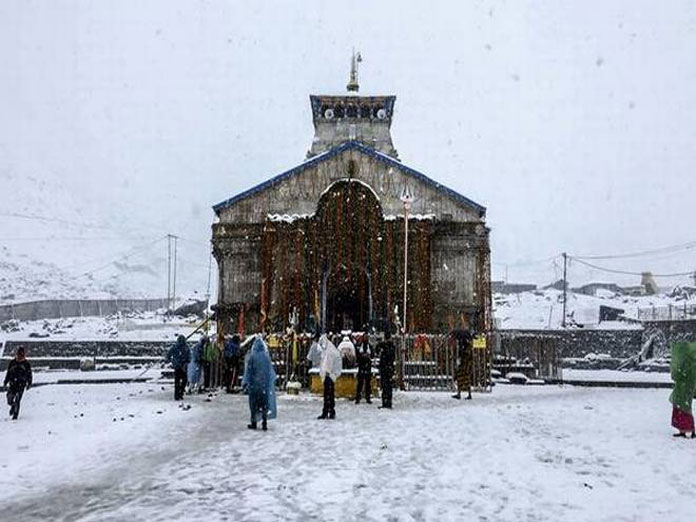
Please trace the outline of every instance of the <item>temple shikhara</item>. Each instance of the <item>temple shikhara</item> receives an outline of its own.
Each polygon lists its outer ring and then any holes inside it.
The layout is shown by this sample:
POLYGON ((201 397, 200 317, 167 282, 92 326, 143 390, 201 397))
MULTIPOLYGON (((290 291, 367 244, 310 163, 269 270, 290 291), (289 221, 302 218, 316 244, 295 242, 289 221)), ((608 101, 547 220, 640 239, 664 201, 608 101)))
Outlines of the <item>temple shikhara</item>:
POLYGON ((395 326, 411 333, 442 333, 466 324, 477 332, 489 332, 491 319, 489 235, 484 207, 424 174, 401 163, 390 134, 396 96, 360 96, 357 76, 358 59, 354 56, 346 95, 310 95, 310 104, 315 134, 304 162, 214 206, 213 250, 219 269, 217 317, 225 331, 281 332, 292 323, 300 331, 380 330, 395 326))

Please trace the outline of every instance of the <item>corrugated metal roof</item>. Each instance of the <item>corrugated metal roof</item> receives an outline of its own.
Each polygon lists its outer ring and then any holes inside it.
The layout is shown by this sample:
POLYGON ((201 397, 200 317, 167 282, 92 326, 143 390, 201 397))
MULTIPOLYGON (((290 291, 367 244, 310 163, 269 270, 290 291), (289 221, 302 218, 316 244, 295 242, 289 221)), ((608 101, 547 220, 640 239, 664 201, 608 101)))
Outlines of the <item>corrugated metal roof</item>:
POLYGON ((487 208, 432 179, 422 173, 403 164, 397 160, 357 141, 347 141, 322 154, 309 159, 301 164, 249 189, 213 206, 213 210, 219 215, 221 211, 242 200, 257 194, 269 188, 273 187, 313 166, 332 158, 348 150, 357 150, 383 163, 398 169, 408 175, 442 192, 457 201, 478 211, 480 215, 485 214, 487 208))

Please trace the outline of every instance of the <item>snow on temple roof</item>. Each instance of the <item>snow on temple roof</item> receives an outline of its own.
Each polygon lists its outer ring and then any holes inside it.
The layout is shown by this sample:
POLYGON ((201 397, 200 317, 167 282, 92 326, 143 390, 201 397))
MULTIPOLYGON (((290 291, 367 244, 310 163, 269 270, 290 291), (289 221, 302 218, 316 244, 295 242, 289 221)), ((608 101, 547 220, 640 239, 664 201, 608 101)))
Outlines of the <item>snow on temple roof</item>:
POLYGON ((326 152, 311 158, 297 166, 213 206, 213 209, 217 215, 223 210, 240 201, 257 194, 267 189, 275 186, 317 164, 334 157, 348 150, 356 149, 369 156, 390 166, 394 167, 420 181, 440 191, 462 204, 476 209, 480 215, 485 214, 485 207, 432 179, 422 173, 403 164, 397 160, 357 141, 347 141, 326 152))

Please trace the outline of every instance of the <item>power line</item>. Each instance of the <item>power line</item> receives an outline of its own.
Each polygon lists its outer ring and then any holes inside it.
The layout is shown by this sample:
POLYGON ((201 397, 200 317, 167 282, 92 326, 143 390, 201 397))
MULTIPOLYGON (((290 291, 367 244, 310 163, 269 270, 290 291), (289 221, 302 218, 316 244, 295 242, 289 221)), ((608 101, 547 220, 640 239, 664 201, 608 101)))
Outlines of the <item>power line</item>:
POLYGON ((591 260, 599 260, 616 259, 636 257, 640 257, 648 255, 666 253, 679 252, 696 248, 696 241, 692 241, 690 242, 653 249, 623 254, 594 255, 586 256, 573 256, 576 260, 580 259, 591 260))
POLYGON ((131 250, 127 253, 119 256, 104 264, 98 267, 88 271, 76 276, 69 278, 69 280, 73 280, 90 275, 96 272, 109 267, 117 261, 124 260, 134 256, 150 248, 157 243, 164 240, 166 237, 160 237, 153 241, 149 242, 146 244, 131 250))
POLYGON ((562 256, 562 254, 556 254, 556 255, 548 257, 541 259, 527 261, 523 261, 512 263, 496 262, 492 262, 491 264, 500 266, 511 267, 527 266, 532 265, 547 263, 556 259, 562 256))
MULTIPOLYGON (((629 275, 642 276, 644 272, 636 272, 624 270, 614 269, 603 267, 587 262, 575 257, 567 256, 572 260, 576 262, 594 269, 610 273, 620 274, 625 275, 629 275)), ((650 274, 654 277, 675 277, 692 276, 694 273, 693 269, 692 271, 678 273, 660 274, 650 274)))
POLYGON ((103 229, 112 229, 113 227, 102 226, 91 223, 77 222, 53 217, 49 217, 32 214, 27 214, 12 212, 2 212, 0 216, 9 217, 31 220, 46 222, 67 224, 76 225, 87 228, 103 229))
MULTIPOLYGON (((0 212, 0 216, 31 220, 43 222, 56 223, 78 226, 85 228, 116 231, 123 230, 128 230, 132 232, 148 230, 150 231, 167 232, 168 230, 163 227, 154 224, 150 224, 146 226, 140 226, 136 228, 128 226, 121 228, 111 225, 99 225, 92 222, 83 222, 50 216, 13 212, 0 212)), ((206 242, 198 240, 179 237, 181 239, 194 243, 209 245, 210 241, 206 242)))
POLYGON ((8 237, 0 238, 0 241, 124 241, 141 240, 146 239, 143 237, 89 237, 81 237, 77 236, 73 237, 64 237, 48 236, 46 237, 8 237))

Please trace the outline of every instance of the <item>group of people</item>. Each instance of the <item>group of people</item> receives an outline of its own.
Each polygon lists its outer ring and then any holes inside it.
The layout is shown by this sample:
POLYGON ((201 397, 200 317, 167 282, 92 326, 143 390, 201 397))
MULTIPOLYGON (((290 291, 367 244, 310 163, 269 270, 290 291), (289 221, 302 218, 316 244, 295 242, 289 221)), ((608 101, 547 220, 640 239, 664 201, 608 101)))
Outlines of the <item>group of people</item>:
MULTIPOLYGON (((335 390, 334 385, 344 368, 357 366, 357 387, 355 401, 358 405, 363 397, 369 405, 372 401, 372 366, 375 353, 379 354, 378 366, 381 386, 382 408, 392 409, 392 381, 394 372, 395 348, 388 331, 383 340, 373 347, 367 334, 361 336, 356 346, 347 335, 338 340, 338 347, 325 335, 317 335, 311 345, 307 359, 313 366, 318 368, 324 387, 324 399, 321 419, 335 419, 335 390)), ((260 421, 262 430, 267 430, 267 421, 276 417, 275 387, 276 377, 268 347, 262 336, 256 335, 244 358, 244 370, 241 387, 249 394, 250 418, 249 429, 257 429, 260 421)), ((164 359, 174 368, 174 400, 183 400, 186 390, 193 393, 210 388, 212 363, 220 358, 214 344, 205 334, 190 348, 184 335, 179 335, 164 359)), ((243 351, 240 336, 234 335, 225 339, 223 354, 224 361, 223 370, 225 388, 229 392, 233 391, 237 377, 243 351)))
MULTIPOLYGON (((381 408, 392 409, 392 404, 396 349, 388 329, 374 347, 367 333, 357 335, 354 343, 348 335, 335 336, 315 334, 306 359, 312 367, 317 368, 323 387, 323 407, 318 419, 332 419, 336 417, 335 384, 344 369, 357 368, 355 403, 359 404, 364 397, 366 403, 372 404, 373 359, 378 358, 377 367, 381 391, 381 408)), ((250 421, 248 428, 257 429, 260 420, 262 430, 267 430, 267 420, 276 416, 275 392, 276 376, 267 345, 262 336, 257 335, 245 356, 242 388, 249 393, 250 421)), ((174 367, 174 400, 182 400, 188 387, 189 394, 208 389, 212 381, 213 363, 221 359, 215 344, 204 334, 195 345, 189 348, 185 337, 180 334, 165 358, 174 367)), ((462 399, 462 392, 467 392, 465 399, 471 399, 471 378, 473 361, 471 333, 467 330, 455 330, 451 335, 457 346, 457 369, 456 373, 457 391, 453 398, 462 399)), ((224 360, 223 370, 224 386, 228 392, 232 392, 237 379, 243 351, 240 336, 234 335, 226 338, 222 355, 224 360)))
POLYGON ((395 356, 395 348, 391 339, 391 335, 388 330, 384 335, 384 339, 373 348, 370 342, 368 334, 361 334, 356 347, 348 336, 343 336, 337 347, 326 334, 316 336, 307 355, 307 359, 314 367, 318 368, 321 381, 323 385, 323 407, 318 419, 334 419, 336 415, 335 406, 335 385, 345 366, 357 366, 357 379, 355 403, 360 404, 363 394, 367 403, 371 405, 373 354, 379 354, 379 362, 378 366, 380 379, 382 403, 381 408, 392 409, 392 392, 395 356))
MULTIPOLYGON (((367 403, 371 404, 373 357, 379 356, 378 368, 381 388, 382 408, 392 409, 392 392, 395 357, 395 348, 388 330, 381 341, 373 348, 368 335, 363 333, 355 346, 348 336, 343 336, 337 347, 327 335, 315 336, 307 356, 308 361, 318 369, 323 385, 323 407, 318 419, 334 419, 336 415, 335 406, 335 384, 343 371, 344 363, 357 366, 357 382, 355 403, 359 404, 363 397, 367 403)), ((275 395, 276 376, 267 346, 262 336, 256 335, 244 359, 243 389, 249 393, 250 422, 247 428, 256 430, 260 419, 262 429, 266 431, 268 420, 275 418, 277 413, 275 395)), ((696 438, 692 405, 696 392, 696 343, 673 342, 671 358, 671 375, 675 385, 670 397, 672 405, 672 426, 678 430, 674 437, 696 438)), ((182 400, 188 384, 190 392, 210 386, 212 363, 218 356, 209 338, 205 335, 190 349, 184 336, 180 334, 165 358, 174 368, 174 400, 182 400)), ((14 420, 18 418, 23 394, 33 383, 32 370, 24 348, 20 347, 8 364, 4 380, 10 417, 14 420)), ((455 330, 451 335, 456 344, 457 368, 456 372, 457 392, 453 397, 461 400, 463 391, 467 393, 466 399, 471 399, 471 381, 473 358, 471 333, 467 330, 455 330)), ((239 335, 226 338, 222 355, 224 359, 224 383, 227 390, 231 391, 237 378, 242 349, 239 335)))
MULTIPOLYGON (((190 393, 195 393, 210 389, 214 381, 215 363, 223 363, 222 369, 223 383, 228 394, 234 391, 237 379, 241 354, 241 340, 239 334, 226 337, 222 354, 207 335, 203 334, 197 343, 189 347, 186 338, 181 334, 165 356, 165 361, 170 363, 174 370, 174 400, 183 400, 186 390, 190 393)), ((257 429, 259 419, 263 430, 267 430, 267 420, 276 417, 275 388, 276 376, 267 346, 261 336, 255 336, 250 350, 246 353, 242 386, 249 395, 249 404, 251 415, 250 429, 257 429)))
MULTIPOLYGON (((372 388, 373 358, 378 356, 378 371, 380 379, 382 408, 391 409, 395 356, 395 347, 388 330, 374 348, 367 333, 356 338, 356 344, 346 335, 335 339, 338 343, 338 347, 325 335, 315 335, 306 359, 318 369, 323 385, 323 407, 318 419, 334 419, 336 415, 335 406, 335 384, 344 368, 357 367, 357 382, 355 403, 359 404, 363 397, 368 404, 372 404, 372 388)), ((186 337, 180 334, 164 359, 172 365, 174 372, 174 400, 183 400, 186 391, 194 393, 209 389, 212 383, 215 362, 223 362, 222 371, 224 388, 229 392, 233 391, 237 380, 243 351, 239 334, 228 336, 221 354, 214 343, 205 333, 196 343, 189 347, 186 337)), ((276 417, 275 390, 276 376, 266 343, 261 336, 256 336, 244 359, 243 389, 249 393, 249 405, 251 414, 250 429, 256 429, 260 420, 263 431, 267 429, 267 420, 276 417)), ((23 392, 32 385, 32 372, 24 348, 20 347, 14 359, 9 362, 4 381, 11 418, 18 419, 23 392)), ((471 336, 465 330, 454 336, 458 343, 458 358, 461 362, 457 376, 459 390, 455 397, 460 399, 462 390, 468 391, 467 398, 471 398, 470 372, 471 368, 471 336)), ((693 418, 691 424, 693 433, 693 418)))
POLYGON ((238 376, 240 357, 240 338, 237 334, 226 337, 222 353, 218 350, 217 345, 204 333, 197 342, 189 347, 186 337, 179 335, 175 344, 170 348, 164 360, 171 364, 174 370, 174 377, 175 387, 174 394, 175 400, 182 400, 186 391, 190 394, 197 393, 210 389, 215 379, 213 374, 216 370, 216 363, 222 363, 222 373, 223 383, 227 392, 231 394, 238 376))

